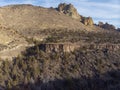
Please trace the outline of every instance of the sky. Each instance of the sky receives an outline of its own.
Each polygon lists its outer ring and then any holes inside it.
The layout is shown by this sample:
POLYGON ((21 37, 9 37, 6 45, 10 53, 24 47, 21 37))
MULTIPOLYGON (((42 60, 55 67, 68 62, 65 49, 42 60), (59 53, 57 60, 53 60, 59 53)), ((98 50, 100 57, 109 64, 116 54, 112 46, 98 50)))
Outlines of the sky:
POLYGON ((88 17, 88 16, 92 17, 95 23, 98 23, 100 21, 105 22, 103 23, 109 22, 107 23, 112 24, 116 26, 117 28, 120 27, 120 0, 0 0, 0 6, 3 6, 13 4, 30 4, 39 6, 48 7, 57 7, 59 3, 66 3, 70 4, 69 3, 73 4, 75 8, 76 8, 80 15, 82 15, 88 17))

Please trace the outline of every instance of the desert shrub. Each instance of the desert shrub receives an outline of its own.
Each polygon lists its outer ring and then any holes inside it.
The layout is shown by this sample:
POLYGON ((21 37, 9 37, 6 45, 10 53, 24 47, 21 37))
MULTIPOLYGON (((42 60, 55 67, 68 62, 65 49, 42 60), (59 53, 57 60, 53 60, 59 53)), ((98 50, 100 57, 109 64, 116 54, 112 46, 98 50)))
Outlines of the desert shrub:
MULTIPOLYGON (((19 86, 26 84, 30 86, 31 84, 31 79, 35 82, 37 82, 37 79, 40 78, 40 80, 48 83, 49 81, 59 79, 67 79, 66 84, 66 89, 73 89, 74 85, 78 88, 79 87, 83 84, 80 83, 76 84, 79 86, 77 87, 75 83, 75 82, 72 81, 72 78, 74 78, 77 76, 78 78, 85 77, 90 78, 94 76, 94 77, 98 77, 104 73, 112 70, 116 69, 116 70, 120 68, 119 66, 120 60, 119 62, 120 55, 119 57, 120 52, 119 50, 115 52, 107 52, 107 56, 102 50, 97 50, 91 47, 89 51, 88 49, 90 48, 87 47, 82 47, 79 49, 72 52, 54 52, 48 53, 41 50, 40 51, 39 44, 38 44, 33 47, 26 49, 26 51, 21 55, 20 55, 11 62, 7 61, 3 61, 0 67, 0 84, 4 86, 5 87, 11 88, 15 86, 19 86), (68 76, 70 79, 69 81, 67 78, 68 76), (118 65, 115 64, 117 63, 118 65)), ((84 84, 87 90, 91 89, 90 90, 95 90, 93 88, 99 87, 94 83, 91 87, 90 81, 92 83, 93 82, 86 79, 84 82, 85 82, 88 84, 84 84)), ((115 73, 111 74, 111 77, 117 77, 115 73)), ((106 81, 106 82, 108 86, 111 85, 111 84, 106 81)), ((38 82, 37 85, 39 84, 38 82)))

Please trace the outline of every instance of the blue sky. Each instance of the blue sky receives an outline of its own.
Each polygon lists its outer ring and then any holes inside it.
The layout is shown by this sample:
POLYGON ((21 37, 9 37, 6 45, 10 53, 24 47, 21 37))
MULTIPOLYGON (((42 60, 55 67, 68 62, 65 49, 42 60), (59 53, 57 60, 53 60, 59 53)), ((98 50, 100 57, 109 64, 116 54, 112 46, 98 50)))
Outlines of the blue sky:
POLYGON ((52 7, 57 7, 59 3, 72 3, 77 9, 80 15, 87 16, 91 16, 94 20, 95 23, 98 23, 98 21, 107 22, 116 26, 116 27, 120 27, 120 0, 0 0, 0 6, 3 6, 13 4, 31 4, 40 6, 49 7, 54 6, 52 7))

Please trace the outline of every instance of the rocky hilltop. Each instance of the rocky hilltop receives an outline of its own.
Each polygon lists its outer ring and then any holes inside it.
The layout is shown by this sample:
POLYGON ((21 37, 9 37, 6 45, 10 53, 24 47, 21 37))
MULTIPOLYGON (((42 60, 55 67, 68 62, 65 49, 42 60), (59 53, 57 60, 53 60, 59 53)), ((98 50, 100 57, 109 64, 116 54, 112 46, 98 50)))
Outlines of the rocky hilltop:
POLYGON ((62 3, 60 5, 59 3, 57 10, 62 13, 63 13, 68 16, 70 16, 75 19, 79 20, 81 22, 85 25, 90 25, 91 27, 94 23, 91 17, 83 17, 81 14, 80 16, 76 9, 72 4, 68 4, 62 3))
POLYGON ((78 12, 77 11, 76 7, 75 9, 74 6, 71 4, 70 4, 63 3, 59 4, 57 9, 58 11, 67 15, 70 16, 75 19, 79 19, 80 21, 81 18, 78 12))
POLYGON ((116 30, 115 26, 111 24, 100 22, 98 24, 99 27, 109 30, 116 30))
POLYGON ((37 6, 27 5, 11 5, 9 6, 1 7, 0 10, 0 21, 1 25, 5 25, 7 27, 12 28, 18 31, 27 30, 36 30, 52 28, 63 28, 74 29, 78 28, 85 29, 84 25, 81 25, 83 24, 75 20, 70 17, 67 17, 67 16, 63 14, 58 12, 57 10, 49 8, 45 8, 37 6), (73 24, 74 22, 74 26, 73 24))

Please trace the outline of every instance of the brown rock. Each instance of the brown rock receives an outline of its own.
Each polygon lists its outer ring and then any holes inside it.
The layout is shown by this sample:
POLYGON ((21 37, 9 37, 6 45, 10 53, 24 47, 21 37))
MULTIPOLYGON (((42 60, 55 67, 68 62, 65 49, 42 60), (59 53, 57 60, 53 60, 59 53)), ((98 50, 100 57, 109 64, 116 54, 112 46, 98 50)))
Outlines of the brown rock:
POLYGON ((58 11, 60 11, 60 12, 72 17, 72 18, 76 19, 80 19, 80 15, 78 13, 76 8, 71 4, 68 4, 62 3, 58 5, 58 11))
POLYGON ((104 24, 103 22, 99 22, 98 25, 99 27, 110 30, 115 30, 115 26, 111 24, 106 23, 104 24))
POLYGON ((62 13, 66 14, 67 16, 71 16, 73 18, 78 20, 84 24, 87 25, 93 25, 93 21, 91 17, 84 17, 80 15, 79 14, 77 11, 77 9, 71 4, 61 3, 60 5, 59 3, 57 10, 62 13))
POLYGON ((41 45, 39 46, 41 50, 42 50, 49 53, 54 52, 71 52, 80 47, 80 45, 68 43, 47 43, 43 44, 39 44, 41 45))
POLYGON ((94 24, 92 18, 90 17, 83 17, 81 22, 85 25, 88 26, 86 25, 92 26, 94 24))
POLYGON ((99 26, 103 26, 105 24, 103 22, 99 22, 98 25, 99 26))

